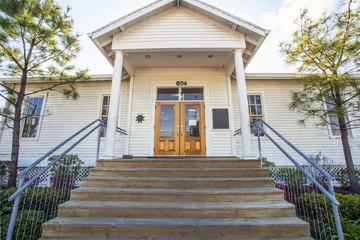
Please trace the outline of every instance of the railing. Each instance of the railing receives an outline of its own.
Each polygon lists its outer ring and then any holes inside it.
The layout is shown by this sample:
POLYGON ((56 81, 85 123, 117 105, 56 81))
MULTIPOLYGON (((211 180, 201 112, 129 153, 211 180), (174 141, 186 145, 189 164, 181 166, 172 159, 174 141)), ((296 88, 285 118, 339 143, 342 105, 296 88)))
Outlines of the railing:
MULTIPOLYGON (((79 159, 72 157, 68 157, 73 155, 66 155, 94 132, 98 130, 96 158, 98 160, 101 141, 101 134, 106 127, 106 122, 100 119, 96 119, 82 128, 59 144, 41 157, 21 172, 20 175, 17 189, 8 199, 9 203, 7 211, 12 208, 11 216, 6 237, 7 240, 16 239, 38 239, 41 235, 41 224, 57 216, 58 205, 70 199, 70 191, 76 187, 76 180, 74 176, 78 176, 79 166, 79 159), (53 157, 48 165, 44 167, 31 178, 27 178, 27 173, 36 167, 51 155, 68 143, 77 137, 80 137, 76 141, 59 155, 53 157), (50 175, 49 183, 46 185, 40 180, 43 175, 50 175)), ((127 135, 126 131, 118 127, 116 131, 123 135, 127 135)))
POLYGON ((239 129, 235 130, 233 137, 234 136, 240 135, 242 131, 240 127, 239 129))
POLYGON ((272 127, 262 119, 257 119, 253 124, 253 131, 258 138, 259 156, 262 160, 261 135, 266 136, 297 168, 286 168, 282 173, 284 182, 276 186, 284 190, 286 200, 296 205, 296 212, 297 216, 308 222, 310 226, 312 236, 316 239, 332 239, 336 237, 341 240, 344 239, 338 207, 339 203, 335 197, 334 188, 332 184, 332 177, 323 169, 310 158, 297 148, 272 127), (290 154, 287 150, 278 143, 282 141, 294 152, 307 161, 308 167, 301 166, 290 154), (329 207, 326 205, 331 202, 332 214, 328 212, 329 207), (264 126, 271 131, 265 131, 264 126), (277 142, 274 138, 280 139, 277 142))

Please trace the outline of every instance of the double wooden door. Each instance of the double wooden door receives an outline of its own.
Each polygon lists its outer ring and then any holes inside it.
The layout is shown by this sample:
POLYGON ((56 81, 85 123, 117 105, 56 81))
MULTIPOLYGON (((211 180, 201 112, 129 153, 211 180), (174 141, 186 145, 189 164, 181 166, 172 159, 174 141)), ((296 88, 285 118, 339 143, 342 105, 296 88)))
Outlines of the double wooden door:
POLYGON ((155 135, 154 154, 157 155, 205 155, 205 139, 204 104, 203 102, 159 102, 156 104, 155 135))

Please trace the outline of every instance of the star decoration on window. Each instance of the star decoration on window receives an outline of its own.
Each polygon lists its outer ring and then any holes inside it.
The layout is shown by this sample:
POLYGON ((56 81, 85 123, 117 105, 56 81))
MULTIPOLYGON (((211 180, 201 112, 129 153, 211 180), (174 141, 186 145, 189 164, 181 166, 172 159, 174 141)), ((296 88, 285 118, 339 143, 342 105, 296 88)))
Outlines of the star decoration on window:
POLYGON ((137 118, 136 116, 136 121, 139 123, 141 123, 146 120, 144 120, 145 118, 146 117, 142 115, 144 114, 138 114, 137 118))

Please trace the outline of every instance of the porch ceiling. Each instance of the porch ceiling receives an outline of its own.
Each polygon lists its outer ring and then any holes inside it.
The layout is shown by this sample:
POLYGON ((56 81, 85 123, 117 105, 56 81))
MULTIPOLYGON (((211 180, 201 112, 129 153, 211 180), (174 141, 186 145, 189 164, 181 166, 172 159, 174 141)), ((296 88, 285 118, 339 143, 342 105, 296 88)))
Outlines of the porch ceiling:
POLYGON ((198 67, 206 67, 221 68, 225 67, 230 60, 231 51, 182 51, 160 52, 134 52, 128 53, 128 57, 134 67, 198 67))

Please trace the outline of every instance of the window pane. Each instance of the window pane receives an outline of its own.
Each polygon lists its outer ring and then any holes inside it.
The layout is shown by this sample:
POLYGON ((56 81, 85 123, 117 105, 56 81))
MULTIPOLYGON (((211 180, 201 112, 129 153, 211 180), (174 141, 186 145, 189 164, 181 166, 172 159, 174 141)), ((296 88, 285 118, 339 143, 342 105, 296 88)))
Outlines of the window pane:
POLYGON ((257 105, 256 108, 257 115, 262 115, 262 106, 261 105, 257 105))
MULTIPOLYGON (((108 117, 109 106, 110 102, 110 96, 103 96, 101 110, 101 119, 105 121, 107 121, 108 117)), ((105 137, 106 135, 106 128, 105 126, 102 130, 101 135, 101 137, 105 137)))
POLYGON ((157 100, 161 100, 159 101, 166 100, 179 100, 179 89, 177 88, 158 88, 157 91, 157 100))
POLYGON ((255 106, 250 106, 250 115, 256 115, 256 110, 255 106))
POLYGON ((334 136, 338 136, 342 135, 340 133, 340 129, 338 120, 337 116, 331 115, 330 114, 329 119, 332 132, 332 135, 334 136))
POLYGON ((181 89, 182 93, 182 100, 202 100, 204 99, 203 94, 203 88, 183 88, 181 89))
POLYGON ((173 137, 174 135, 174 122, 175 106, 171 105, 173 106, 161 106, 161 110, 160 127, 160 136, 163 137, 173 137))
POLYGON ((261 99, 260 95, 255 95, 256 103, 257 104, 261 104, 261 99))
POLYGON ((37 132, 41 114, 43 102, 43 97, 37 97, 35 98, 29 98, 25 104, 26 108, 24 112, 24 116, 27 117, 25 121, 23 130, 22 137, 31 138, 37 137, 36 136, 37 132))
POLYGON ((255 104, 255 96, 254 95, 250 95, 249 98, 249 104, 255 104))
POLYGON ((199 112, 200 114, 199 107, 200 106, 186 106, 186 136, 189 137, 199 137, 200 135, 199 112))

